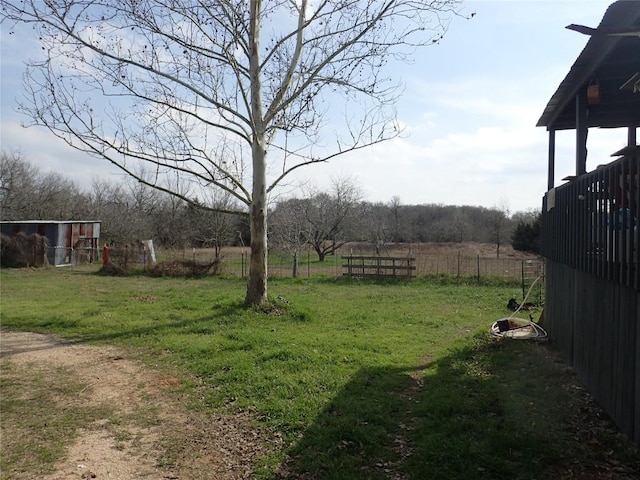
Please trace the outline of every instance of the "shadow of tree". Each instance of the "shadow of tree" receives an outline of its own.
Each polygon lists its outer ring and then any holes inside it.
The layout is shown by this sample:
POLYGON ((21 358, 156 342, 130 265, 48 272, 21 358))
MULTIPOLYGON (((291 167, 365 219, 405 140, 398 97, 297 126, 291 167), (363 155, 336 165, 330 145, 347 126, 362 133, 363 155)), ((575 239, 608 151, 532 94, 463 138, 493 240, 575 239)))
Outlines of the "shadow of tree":
POLYGON ((231 325, 239 320, 247 308, 240 302, 227 302, 211 306, 207 314, 194 317, 177 314, 170 314, 163 317, 161 321, 151 323, 147 321, 140 325, 130 325, 125 328, 115 322, 105 322, 94 330, 85 328, 80 338, 73 338, 77 335, 75 331, 82 319, 71 319, 67 317, 59 317, 55 315, 31 321, 30 327, 31 331, 48 331, 54 329, 65 335, 69 335, 72 339, 66 341, 79 343, 110 342, 148 336, 160 337, 165 334, 170 334, 178 332, 185 335, 194 334, 200 334, 204 335, 214 333, 221 326, 231 325))
MULTIPOLYGON (((326 409, 322 412, 300 440, 288 453, 288 459, 276 476, 280 479, 501 479, 578 478, 557 475, 563 465, 572 462, 574 457, 592 459, 590 467, 597 468, 607 462, 604 453, 576 437, 575 424, 583 421, 587 400, 585 395, 575 396, 575 378, 569 369, 558 367, 557 357, 546 346, 513 342, 497 342, 484 339, 471 346, 460 349, 433 363, 413 368, 362 368, 326 409)), ((617 430, 611 424, 601 433, 609 440, 617 435, 617 430)))
POLYGON ((404 422, 412 413, 411 397, 407 392, 413 391, 416 380, 403 368, 362 368, 333 401, 318 417, 312 426, 308 428, 300 442, 289 453, 289 462, 282 467, 279 478, 295 479, 306 478, 372 478, 388 478, 387 473, 394 469, 402 453, 400 448, 407 432, 404 422))

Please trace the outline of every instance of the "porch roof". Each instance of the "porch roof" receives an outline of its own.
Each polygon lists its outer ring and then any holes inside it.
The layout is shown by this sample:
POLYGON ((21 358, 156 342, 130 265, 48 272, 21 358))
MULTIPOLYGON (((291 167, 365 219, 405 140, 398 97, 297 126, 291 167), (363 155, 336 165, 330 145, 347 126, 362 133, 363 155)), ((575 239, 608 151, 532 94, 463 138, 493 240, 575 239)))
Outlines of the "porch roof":
POLYGON ((536 126, 545 126, 549 130, 577 129, 576 99, 581 92, 585 92, 590 85, 598 85, 599 99, 596 104, 588 99, 588 114, 586 120, 586 127, 602 127, 611 128, 640 126, 640 2, 633 0, 619 0, 610 5, 598 27, 594 29, 573 25, 568 28, 591 36, 587 44, 550 100, 536 126))

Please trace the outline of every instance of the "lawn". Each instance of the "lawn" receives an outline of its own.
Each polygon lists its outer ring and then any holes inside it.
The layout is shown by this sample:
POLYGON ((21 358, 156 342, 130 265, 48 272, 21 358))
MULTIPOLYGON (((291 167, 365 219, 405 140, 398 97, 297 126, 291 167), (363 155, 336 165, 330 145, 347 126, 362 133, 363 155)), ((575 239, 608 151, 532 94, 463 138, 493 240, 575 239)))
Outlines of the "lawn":
POLYGON ((270 281, 270 305, 261 309, 247 309, 241 306, 245 285, 242 279, 213 277, 194 279, 101 276, 91 269, 2 270, 0 281, 2 328, 56 334, 94 344, 112 344, 132 351, 143 361, 182 375, 183 396, 191 408, 210 415, 231 411, 252 411, 261 427, 278 433, 284 444, 263 457, 256 467, 256 478, 382 479, 387 478, 471 479, 558 478, 586 469, 627 474, 640 466, 640 452, 605 422, 592 423, 595 406, 576 383, 572 372, 561 364, 546 345, 514 341, 496 341, 487 334, 491 322, 508 315, 507 301, 522 294, 519 286, 483 286, 439 279, 418 279, 411 282, 365 282, 332 278, 282 279, 270 281), (599 446, 603 441, 610 442, 606 449, 599 446))

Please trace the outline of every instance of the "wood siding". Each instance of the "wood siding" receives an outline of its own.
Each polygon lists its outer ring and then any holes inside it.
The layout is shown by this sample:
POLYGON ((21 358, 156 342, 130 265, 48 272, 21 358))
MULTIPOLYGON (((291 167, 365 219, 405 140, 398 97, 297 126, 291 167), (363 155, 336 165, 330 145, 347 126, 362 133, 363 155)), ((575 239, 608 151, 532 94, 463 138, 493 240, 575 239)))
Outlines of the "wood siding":
POLYGON ((566 184, 549 191, 543 200, 542 231, 542 252, 547 261, 545 307, 545 320, 550 339, 563 353, 593 396, 616 422, 622 431, 640 444, 640 228, 638 214, 640 210, 640 147, 631 147, 624 150, 624 156, 587 174, 572 179, 566 184))
POLYGON ((542 234, 542 253, 548 259, 597 276, 602 279, 640 290, 640 232, 638 217, 640 210, 640 177, 639 172, 640 148, 623 157, 588 174, 584 175, 548 192, 543 201, 542 234))
POLYGON ((545 326, 553 343, 567 358, 581 380, 599 404, 606 410, 622 431, 635 441, 640 443, 640 294, 636 289, 587 273, 557 262, 547 261, 547 273, 545 314, 545 326))

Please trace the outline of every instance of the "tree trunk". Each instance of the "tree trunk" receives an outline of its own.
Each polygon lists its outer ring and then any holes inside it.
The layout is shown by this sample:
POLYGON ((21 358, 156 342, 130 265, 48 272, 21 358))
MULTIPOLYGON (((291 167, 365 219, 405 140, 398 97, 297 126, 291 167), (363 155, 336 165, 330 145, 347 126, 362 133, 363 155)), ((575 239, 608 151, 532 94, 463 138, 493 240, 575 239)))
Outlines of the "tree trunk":
POLYGON ((254 141, 253 152, 253 190, 250 217, 251 245, 250 266, 245 304, 250 305, 258 305, 267 300, 267 219, 266 184, 265 149, 259 144, 254 141))
POLYGON ((298 258, 298 251, 294 252, 293 261, 293 270, 292 274, 293 278, 297 278, 298 274, 298 263, 299 265, 298 258))
POLYGON ((266 141, 264 120, 262 112, 262 96, 259 52, 260 44, 260 17, 262 9, 262 0, 250 0, 250 29, 251 49, 249 63, 249 67, 251 78, 251 114, 253 125, 252 152, 252 165, 253 169, 252 196, 250 211, 251 250, 250 266, 245 304, 250 305, 259 305, 267 300, 267 205, 266 182, 266 141))

